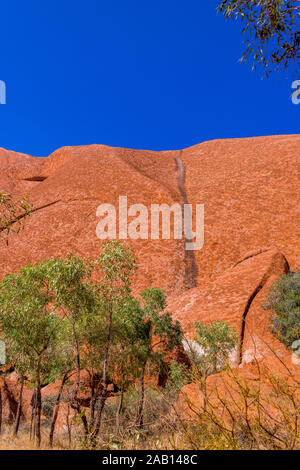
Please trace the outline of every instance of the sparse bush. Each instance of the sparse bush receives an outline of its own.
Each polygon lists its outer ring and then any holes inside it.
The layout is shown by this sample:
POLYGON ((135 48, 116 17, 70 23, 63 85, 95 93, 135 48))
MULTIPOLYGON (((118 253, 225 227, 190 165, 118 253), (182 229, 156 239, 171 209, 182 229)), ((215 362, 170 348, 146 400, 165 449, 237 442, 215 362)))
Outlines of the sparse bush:
POLYGON ((103 416, 101 432, 95 444, 91 445, 87 440, 82 441, 82 449, 95 447, 102 450, 125 449, 162 448, 162 439, 164 439, 164 444, 163 448, 170 445, 168 437, 170 430, 168 422, 173 402, 170 401, 167 393, 163 390, 150 387, 145 387, 144 412, 144 425, 142 430, 138 425, 138 415, 140 395, 138 384, 132 384, 124 394, 124 402, 118 426, 115 419, 118 408, 118 398, 117 396, 107 401, 106 405, 103 411, 103 416))
POLYGON ((47 418, 51 419, 53 415, 53 411, 57 398, 56 396, 49 396, 42 399, 42 412, 47 418))
POLYGON ((264 370, 263 375, 259 365, 257 365, 255 380, 239 373, 236 369, 231 370, 211 384, 207 398, 202 401, 200 393, 198 403, 191 403, 188 396, 183 396, 183 403, 189 411, 183 418, 181 412, 177 412, 179 432, 183 437, 183 447, 198 450, 295 450, 300 449, 300 432, 298 424, 300 417, 300 407, 299 384, 290 371, 285 375, 277 376, 271 371, 264 370))
POLYGON ((188 383, 189 383, 191 374, 187 366, 178 362, 174 360, 170 363, 169 372, 169 379, 166 386, 166 391, 172 396, 178 394, 181 388, 188 383))
POLYGON ((271 308, 275 313, 271 315, 271 329, 277 336, 287 347, 291 347, 293 342, 300 339, 300 272, 285 274, 272 286, 267 301, 264 305, 265 308, 271 308))

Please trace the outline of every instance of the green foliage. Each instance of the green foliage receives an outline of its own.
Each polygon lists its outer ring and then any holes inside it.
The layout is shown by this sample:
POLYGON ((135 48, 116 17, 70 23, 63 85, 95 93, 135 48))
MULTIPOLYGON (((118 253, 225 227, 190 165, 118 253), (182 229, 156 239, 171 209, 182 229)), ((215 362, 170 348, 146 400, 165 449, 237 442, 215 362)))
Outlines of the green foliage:
POLYGON ((65 259, 49 259, 35 266, 29 265, 14 274, 6 276, 0 284, 0 330, 7 347, 9 361, 15 365, 20 377, 28 376, 27 384, 32 384, 37 398, 35 418, 37 444, 40 444, 40 412, 41 408, 48 417, 52 416, 54 399, 41 402, 41 383, 51 383, 76 371, 74 384, 69 399, 72 408, 76 410, 75 421, 83 423, 86 434, 96 438, 101 426, 103 410, 108 396, 107 385, 111 382, 118 386, 120 398, 116 410, 116 428, 119 429, 120 418, 126 412, 126 392, 138 378, 141 385, 138 408, 136 402, 135 417, 139 416, 139 426, 134 427, 142 430, 145 393, 144 375, 161 372, 166 365, 164 360, 165 352, 181 344, 182 334, 179 322, 173 322, 170 314, 165 311, 166 303, 165 293, 160 289, 150 288, 142 292, 140 300, 131 294, 131 281, 136 269, 136 260, 130 248, 119 242, 108 242, 103 244, 99 257, 94 263, 69 254, 65 259), (93 395, 90 403, 89 424, 78 398, 80 383, 80 370, 85 369, 89 371, 91 379, 97 377, 98 381, 93 383, 93 395))
POLYGON ((169 379, 167 383, 167 389, 172 395, 173 391, 174 393, 178 393, 182 388, 184 386, 189 383, 191 379, 190 375, 190 371, 188 370, 187 366, 178 362, 174 360, 173 360, 170 365, 169 372, 169 379))
MULTIPOLYGON (((40 356, 44 353, 52 351, 57 348, 57 335, 60 318, 55 314, 54 299, 53 294, 48 288, 45 265, 29 266, 21 269, 19 273, 6 276, 0 284, 0 328, 8 347, 18 358, 23 357, 27 362, 28 366, 31 370, 35 369, 40 356)), ((47 361, 41 366, 47 368, 47 361)))
MULTIPOLYGON (((164 355, 161 345, 170 350, 181 343, 182 334, 179 322, 173 322, 169 313, 163 311, 165 304, 165 295, 163 290, 152 288, 142 292, 143 306, 138 299, 129 294, 126 288, 124 297, 114 295, 114 311, 112 319, 112 333, 111 338, 109 367, 108 371, 110 376, 121 385, 121 380, 125 381, 125 385, 132 380, 139 377, 143 368, 147 365, 149 374, 159 371, 164 365, 164 355)), ((96 315, 90 317, 86 327, 87 354, 85 363, 88 368, 99 372, 104 355, 104 348, 106 337, 108 312, 100 309, 96 315)))
POLYGON ((164 309, 166 304, 164 292, 160 289, 156 288, 149 288, 140 293, 144 304, 140 306, 138 315, 135 318, 135 322, 134 326, 135 332, 135 359, 138 363, 140 368, 145 370, 145 367, 148 366, 148 373, 161 372, 165 369, 164 356, 164 349, 171 351, 177 346, 181 345, 182 337, 182 333, 180 325, 178 321, 173 322, 172 318, 169 312, 165 312, 164 309))
POLYGON ((42 411, 45 416, 50 419, 52 418, 53 414, 54 407, 56 403, 57 397, 55 396, 48 396, 42 399, 42 411))
POLYGON ((295 33, 299 28, 299 0, 288 1, 282 0, 223 0, 218 7, 218 12, 222 13, 226 19, 233 19, 242 21, 242 34, 246 36, 245 42, 245 49, 241 61, 242 62, 252 56, 253 62, 252 70, 256 70, 257 64, 263 67, 266 77, 273 70, 286 69, 290 66, 295 66, 298 73, 299 71, 299 64, 298 57, 300 52, 295 40, 295 33))
POLYGON ((130 327, 130 314, 134 314, 136 304, 131 296, 131 281, 136 269, 136 260, 130 248, 118 241, 108 241, 103 244, 101 252, 94 265, 99 279, 96 285, 97 293, 98 308, 88 320, 86 327, 86 333, 85 337, 88 344, 87 365, 90 370, 96 369, 102 373, 102 382, 106 385, 109 375, 113 374, 110 365, 112 358, 111 350, 114 346, 118 349, 117 345, 125 341, 125 338, 135 333, 129 331, 130 327))
POLYGON ((296 273, 290 273, 282 276, 272 287, 269 293, 268 298, 264 306, 266 308, 272 309, 275 313, 271 315, 272 330, 287 347, 291 347, 293 342, 300 339, 300 272, 296 273))
POLYGON ((176 346, 180 345, 182 340, 182 333, 180 325, 178 321, 173 321, 169 312, 164 312, 166 301, 165 294, 161 289, 155 288, 148 288, 141 293, 141 296, 144 302, 143 310, 147 332, 146 335, 151 343, 152 338, 156 337, 160 338, 160 343, 164 343, 168 350, 172 350, 176 346))
POLYGON ((55 380, 61 376, 64 371, 74 368, 75 360, 74 337, 74 330, 78 339, 85 326, 85 319, 97 306, 97 297, 94 287, 86 280, 91 274, 91 265, 69 254, 66 260, 58 259, 51 259, 34 266, 29 265, 22 269, 16 274, 6 276, 0 284, 0 325, 3 337, 7 345, 8 359, 16 364, 17 369, 22 373, 35 374, 38 363, 43 381, 55 380))
POLYGON ((116 240, 103 243, 101 252, 93 266, 95 268, 99 281, 95 285, 97 297, 97 302, 90 315, 86 317, 84 332, 84 339, 87 345, 84 361, 86 367, 92 371, 103 372, 104 360, 108 367, 108 353, 111 347, 115 346, 125 339, 128 335, 134 336, 134 331, 129 332, 135 319, 134 312, 139 311, 136 307, 136 302, 131 296, 131 280, 133 275, 136 270, 136 260, 130 248, 116 240), (108 346, 106 356, 105 353, 106 345, 108 346))
POLYGON ((60 359, 60 366, 63 371, 75 365, 75 356, 82 352, 87 326, 99 308, 99 301, 97 289, 90 280, 94 264, 70 254, 65 260, 61 259, 53 259, 47 261, 49 283, 49 287, 53 290, 54 300, 54 306, 62 319, 61 338, 61 343, 64 347, 60 359), (71 363, 69 353, 73 353, 71 363))
POLYGON ((221 321, 216 321, 210 324, 206 324, 199 322, 196 325, 196 335, 195 339, 203 351, 204 354, 199 363, 205 370, 215 374, 226 362, 230 353, 237 344, 238 340, 236 330, 225 322, 221 321))
POLYGON ((130 286, 132 277, 137 268, 136 264, 136 260, 130 248, 124 244, 123 244, 118 241, 112 240, 104 243, 100 254, 97 260, 96 264, 99 267, 101 279, 100 288, 102 295, 115 301, 130 293, 130 286))
POLYGON ((114 376, 119 377, 119 381, 123 381, 127 382, 138 377, 140 364, 141 351, 143 347, 143 341, 145 333, 145 327, 142 308, 139 301, 132 296, 128 296, 123 302, 119 304, 116 310, 114 326, 114 336, 112 355, 114 366, 114 376))

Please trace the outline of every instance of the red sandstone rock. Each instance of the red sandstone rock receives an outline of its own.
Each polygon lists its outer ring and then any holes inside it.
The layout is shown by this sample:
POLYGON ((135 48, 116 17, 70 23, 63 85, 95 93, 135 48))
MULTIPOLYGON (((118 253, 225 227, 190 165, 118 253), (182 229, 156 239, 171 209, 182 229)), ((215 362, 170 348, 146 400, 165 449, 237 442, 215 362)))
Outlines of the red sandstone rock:
MULTIPOLYGON (((18 399, 20 386, 14 376, 11 375, 7 378, 0 377, 0 385, 2 400, 2 411, 3 421, 9 423, 13 423, 16 415, 18 403, 18 399)), ((21 415, 22 418, 29 419, 31 415, 31 409, 30 405, 32 394, 32 390, 24 384, 22 402, 21 415)))
POLYGON ((200 321, 207 323, 219 320, 223 320, 235 327, 239 336, 238 363, 242 360, 245 348, 247 349, 247 362, 253 355, 254 344, 249 344, 251 332, 253 333, 252 340, 255 344, 255 337, 258 342, 260 338, 277 342, 269 330, 269 320, 270 312, 264 310, 260 307, 263 302, 263 297, 259 297, 259 307, 256 314, 251 310, 257 295, 263 290, 265 297, 272 281, 288 271, 288 263, 284 256, 275 249, 269 250, 262 250, 257 254, 252 254, 247 256, 213 282, 208 283, 204 286, 188 290, 184 294, 169 302, 168 309, 173 315, 182 324, 184 331, 188 336, 193 337, 195 322, 200 321))
POLYGON ((187 203, 205 203, 205 243, 203 249, 192 254, 196 262, 188 258, 181 240, 144 240, 130 241, 140 261, 140 269, 134 285, 140 289, 150 285, 163 287, 170 296, 177 296, 187 288, 202 285, 222 274, 248 252, 270 246, 275 246, 287 257, 292 269, 300 265, 298 220, 299 202, 299 150, 300 136, 278 136, 247 139, 232 139, 207 142, 182 151, 157 152, 121 149, 97 145, 82 147, 66 147, 55 152, 48 158, 35 158, 1 150, 0 165, 0 186, 18 196, 28 192, 34 206, 41 209, 35 212, 27 222, 25 232, 11 239, 10 248, 0 247, 0 276, 16 270, 27 263, 35 263, 52 256, 64 256, 69 252, 93 258, 98 254, 101 244, 95 233, 97 223, 96 208, 102 202, 117 204, 119 195, 128 195, 128 204, 143 203, 149 208, 151 203, 165 203, 184 202, 182 184, 185 190, 187 203), (185 162, 186 178, 178 185, 175 158, 180 158, 185 162))
POLYGON ((300 239, 299 224, 300 191, 299 178, 299 152, 300 136, 277 136, 257 138, 209 141, 181 151, 158 152, 112 148, 100 145, 61 148, 46 158, 36 158, 0 149, 0 189, 19 197, 27 193, 36 210, 27 221, 24 232, 11 237, 9 247, 0 246, 0 278, 28 263, 36 263, 50 257, 65 256, 68 252, 95 259, 102 245, 95 232, 97 223, 96 210, 99 204, 105 202, 117 205, 119 195, 127 195, 129 205, 142 202, 149 208, 152 203, 166 203, 170 205, 175 202, 205 205, 205 242, 202 250, 188 253, 184 249, 184 240, 128 240, 139 259, 140 268, 134 282, 135 292, 150 286, 158 286, 166 290, 169 300, 169 309, 181 322, 186 333, 192 334, 194 321, 224 320, 236 327, 240 337, 240 350, 238 357, 249 368, 253 359, 268 355, 270 341, 284 360, 288 360, 286 350, 274 338, 269 329, 269 314, 261 306, 273 281, 288 270, 287 260, 293 270, 300 267, 299 243, 300 239))
MULTIPOLYGON (((241 368, 236 368, 223 372, 208 377, 206 390, 207 401, 206 405, 208 413, 218 419, 230 429, 233 424, 233 418, 237 424, 243 424, 247 418, 253 417, 256 423, 258 418, 258 401, 260 401, 260 418, 264 417, 273 425, 284 424, 283 414, 295 419, 295 410, 300 403, 299 376, 299 369, 292 364, 287 367, 281 360, 273 358, 272 362, 261 359, 254 363, 241 368)), ((177 416, 184 416, 196 424, 204 411, 204 399, 203 388, 199 382, 186 385, 181 391, 176 407, 177 416)))
MULTIPOLYGON (((77 396, 79 403, 83 406, 89 406, 90 399, 91 395, 91 381, 90 374, 85 370, 81 370, 80 377, 79 391, 77 396)), ((61 380, 58 380, 54 383, 52 383, 42 388, 42 399, 45 399, 47 397, 57 397, 61 384, 61 380)), ((66 398, 67 400, 71 397, 74 390, 74 386, 76 379, 76 371, 74 371, 67 382, 64 388, 63 392, 62 399, 66 398)), ((95 387, 95 380, 94 385, 95 387)))

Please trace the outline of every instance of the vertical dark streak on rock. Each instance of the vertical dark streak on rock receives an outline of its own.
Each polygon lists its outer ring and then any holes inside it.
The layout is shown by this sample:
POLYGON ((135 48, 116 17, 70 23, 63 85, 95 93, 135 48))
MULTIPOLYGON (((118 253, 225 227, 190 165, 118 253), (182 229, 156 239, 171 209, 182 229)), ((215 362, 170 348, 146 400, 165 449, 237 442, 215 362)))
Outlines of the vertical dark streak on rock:
MULTIPOLYGON (((189 289, 197 286, 198 268, 195 257, 194 251, 189 251, 185 250, 184 262, 185 264, 184 285, 186 289, 189 289)), ((182 155, 182 151, 181 149, 179 156, 174 158, 175 166, 175 170, 177 177, 177 182, 179 191, 182 198, 182 213, 184 208, 184 204, 189 204, 188 200, 185 186, 186 174, 186 170, 185 165, 181 157, 182 155)), ((184 237, 184 250, 185 248, 185 244, 188 240, 184 237)))

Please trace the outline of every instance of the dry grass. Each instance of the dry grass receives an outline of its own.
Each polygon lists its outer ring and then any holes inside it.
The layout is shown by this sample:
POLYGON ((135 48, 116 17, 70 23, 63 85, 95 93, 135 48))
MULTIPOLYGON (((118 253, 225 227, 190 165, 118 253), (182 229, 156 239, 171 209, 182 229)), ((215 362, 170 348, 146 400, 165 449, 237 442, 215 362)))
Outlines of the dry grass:
MULTIPOLYGON (((100 440, 96 448, 104 450, 114 450, 118 449, 135 450, 147 450, 151 449, 156 450, 172 450, 173 447, 170 443, 169 435, 166 433, 165 435, 148 438, 145 438, 141 435, 137 434, 129 439, 121 445, 117 447, 115 438, 107 439, 102 441, 100 440)), ((28 433, 24 432, 20 432, 18 436, 14 438, 11 426, 6 426, 0 437, 0 450, 37 450, 34 441, 30 439, 28 433)), ((74 440, 70 449, 67 436, 61 435, 59 434, 55 436, 53 448, 49 447, 48 442, 49 437, 47 433, 42 434, 42 440, 40 450, 83 450, 90 449, 83 444, 82 436, 78 435, 74 440)))
MULTIPOLYGON (((12 427, 7 424, 2 431, 0 438, 0 450, 36 450, 36 447, 34 441, 30 439, 28 432, 21 430, 17 437, 13 436, 12 427)), ((49 436, 47 432, 42 432, 41 450, 70 450, 68 441, 67 437, 59 434, 56 436, 53 448, 51 449, 48 444, 49 436)))

